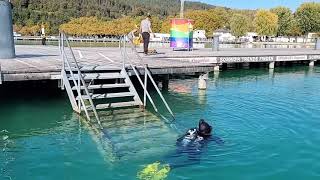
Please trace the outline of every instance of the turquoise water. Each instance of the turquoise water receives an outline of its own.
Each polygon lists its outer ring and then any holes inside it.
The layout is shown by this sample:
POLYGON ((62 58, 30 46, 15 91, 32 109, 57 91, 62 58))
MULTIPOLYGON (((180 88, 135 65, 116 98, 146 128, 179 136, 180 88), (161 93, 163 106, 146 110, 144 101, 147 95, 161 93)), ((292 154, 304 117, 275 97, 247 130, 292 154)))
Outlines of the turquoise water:
POLYGON ((166 96, 176 115, 176 121, 172 124, 168 124, 151 113, 134 110, 117 112, 104 118, 104 125, 108 127, 111 140, 100 136, 90 128, 71 110, 67 97, 60 94, 48 95, 44 93, 38 97, 32 97, 28 93, 18 96, 14 95, 0 98, 0 179, 35 180, 75 179, 80 180, 91 179, 95 180, 112 179, 135 179, 138 172, 142 170, 146 165, 159 161, 172 161, 167 156, 175 152, 176 148, 175 139, 187 129, 195 126, 200 118, 204 118, 214 126, 214 135, 224 140, 223 144, 211 142, 201 149, 200 162, 190 164, 186 162, 185 166, 171 170, 167 179, 238 179, 253 180, 314 179, 320 179, 320 148, 319 144, 320 140, 320 68, 295 67, 291 68, 277 68, 273 73, 266 69, 235 70, 223 72, 210 76, 208 91, 197 91, 197 78, 172 80, 170 84, 170 91, 166 96))

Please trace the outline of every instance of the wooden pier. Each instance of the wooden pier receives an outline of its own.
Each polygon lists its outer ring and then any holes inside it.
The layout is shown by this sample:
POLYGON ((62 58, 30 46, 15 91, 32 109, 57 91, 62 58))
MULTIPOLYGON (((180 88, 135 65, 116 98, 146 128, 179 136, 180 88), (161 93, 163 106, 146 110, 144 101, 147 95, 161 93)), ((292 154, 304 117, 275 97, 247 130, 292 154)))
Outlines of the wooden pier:
MULTIPOLYGON (((224 64, 265 62, 271 64, 270 69, 275 62, 309 61, 312 66, 316 60, 320 60, 320 50, 306 49, 222 49, 219 51, 213 51, 210 49, 202 49, 191 51, 172 51, 172 49, 164 48, 157 49, 158 55, 145 56, 141 54, 143 61, 137 59, 129 47, 127 50, 130 58, 125 60, 125 64, 131 63, 140 68, 146 63, 154 75, 183 74, 187 74, 204 73, 219 70, 219 66, 224 64)), ((16 46, 16 58, 12 59, 0 59, 0 82, 4 83, 7 81, 46 80, 57 80, 61 79, 62 59, 60 55, 59 48, 54 46, 16 46)), ((111 68, 121 68, 123 65, 123 60, 119 48, 73 48, 77 60, 83 68, 92 68, 96 69, 111 68)), ((129 70, 129 75, 131 74, 129 70)))

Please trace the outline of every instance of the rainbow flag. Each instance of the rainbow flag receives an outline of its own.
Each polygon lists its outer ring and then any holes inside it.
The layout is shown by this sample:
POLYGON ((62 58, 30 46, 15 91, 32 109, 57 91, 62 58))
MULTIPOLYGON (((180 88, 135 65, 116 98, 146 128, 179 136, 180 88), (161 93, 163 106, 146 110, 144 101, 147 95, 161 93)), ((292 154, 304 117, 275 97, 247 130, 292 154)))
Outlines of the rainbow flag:
POLYGON ((173 19, 171 20, 170 39, 170 47, 173 48, 182 48, 191 49, 193 46, 193 27, 194 21, 189 19, 173 19))

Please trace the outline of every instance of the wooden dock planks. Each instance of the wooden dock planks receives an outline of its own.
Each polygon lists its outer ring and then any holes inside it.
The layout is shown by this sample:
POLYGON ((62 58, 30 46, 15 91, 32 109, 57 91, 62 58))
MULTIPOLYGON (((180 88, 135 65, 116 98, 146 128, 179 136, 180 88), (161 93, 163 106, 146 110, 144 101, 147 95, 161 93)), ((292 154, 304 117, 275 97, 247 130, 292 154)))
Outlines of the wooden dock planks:
MULTIPOLYGON (((155 55, 145 56, 141 54, 143 61, 139 61, 132 52, 130 48, 127 49, 130 59, 125 60, 126 65, 131 63, 141 68, 143 64, 147 64, 153 74, 189 74, 213 71, 215 65, 223 63, 263 62, 284 61, 309 60, 320 60, 320 51, 311 49, 239 49, 223 49, 215 53, 209 49, 200 49, 192 51, 174 51, 168 48, 161 48, 157 49, 159 54, 155 55)), ((16 51, 17 57, 14 59, 0 59, 3 81, 43 80, 55 79, 59 79, 62 63, 58 47, 52 46, 16 46, 16 51)), ((73 48, 77 59, 83 68, 121 68, 123 63, 122 57, 118 48, 73 48)))

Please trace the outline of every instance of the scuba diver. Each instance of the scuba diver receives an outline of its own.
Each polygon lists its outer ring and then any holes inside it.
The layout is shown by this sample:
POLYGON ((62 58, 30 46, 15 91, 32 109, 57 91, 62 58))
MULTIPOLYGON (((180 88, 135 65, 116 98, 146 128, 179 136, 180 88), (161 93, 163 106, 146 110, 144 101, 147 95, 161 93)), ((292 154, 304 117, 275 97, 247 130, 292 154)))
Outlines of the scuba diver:
POLYGON ((177 139, 176 146, 176 152, 172 155, 170 155, 167 162, 170 166, 171 169, 177 168, 200 163, 201 155, 203 153, 207 146, 210 142, 214 142, 220 145, 224 143, 222 139, 216 136, 212 135, 213 133, 213 127, 208 124, 205 120, 201 119, 199 121, 198 127, 189 129, 183 136, 177 139), (187 159, 183 161, 179 160, 180 157, 184 158, 187 157, 187 159))
POLYGON ((144 169, 138 173, 138 179, 149 179, 147 177, 154 177, 158 179, 165 179, 170 170, 181 167, 184 167, 192 165, 199 164, 201 159, 201 155, 204 151, 210 142, 214 142, 220 145, 224 144, 223 140, 218 137, 213 135, 213 127, 208 124, 205 120, 201 119, 199 121, 198 127, 189 129, 184 135, 177 139, 176 144, 176 150, 174 153, 167 156, 161 161, 149 165, 144 169))

